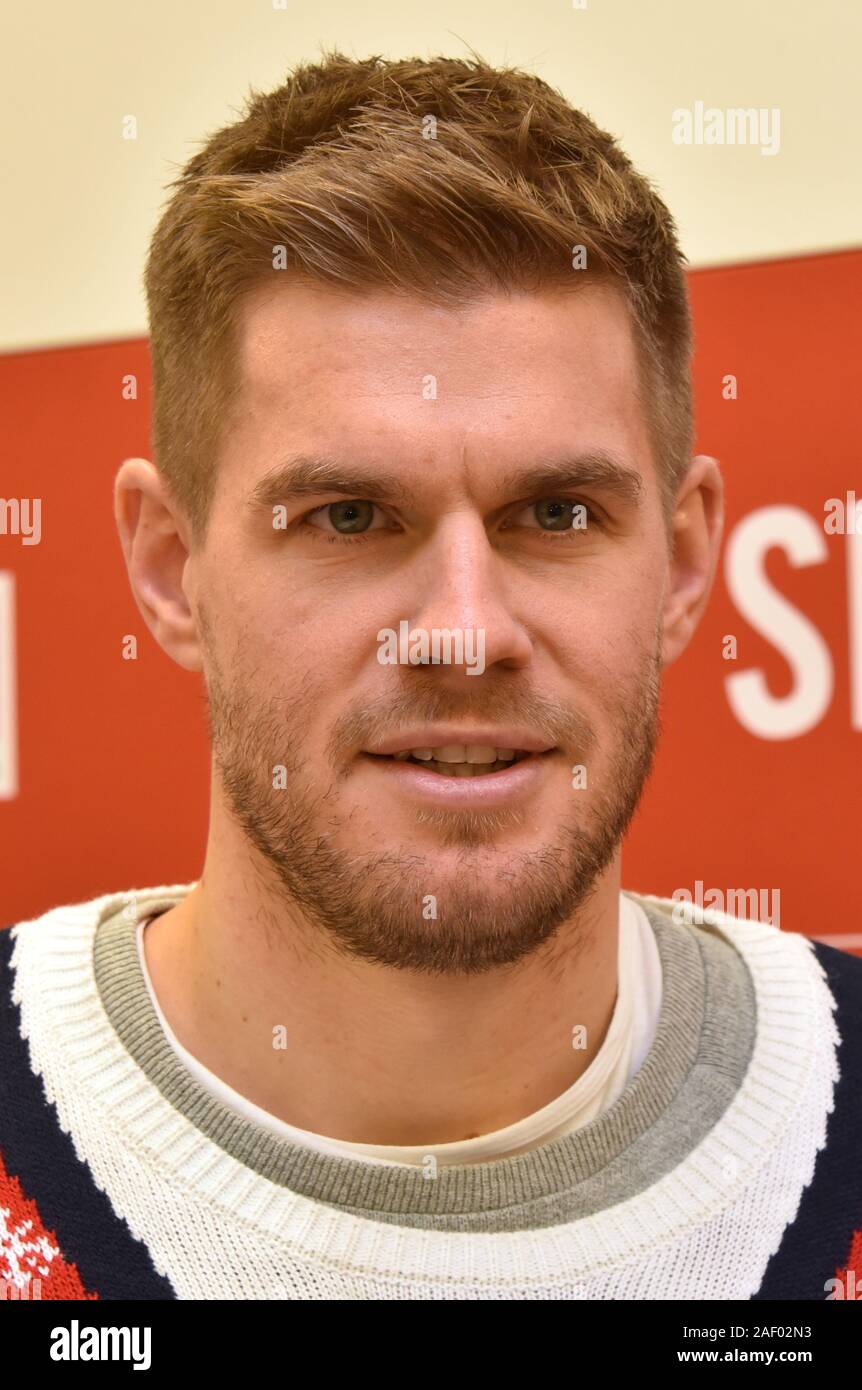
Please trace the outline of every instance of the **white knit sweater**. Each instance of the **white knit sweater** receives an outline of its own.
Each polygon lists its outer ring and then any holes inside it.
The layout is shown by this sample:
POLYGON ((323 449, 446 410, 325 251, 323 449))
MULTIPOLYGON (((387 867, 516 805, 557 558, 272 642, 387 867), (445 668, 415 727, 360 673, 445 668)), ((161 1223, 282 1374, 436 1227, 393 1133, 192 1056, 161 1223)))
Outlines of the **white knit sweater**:
MULTIPOLYGON (((686 926, 679 931, 716 933, 742 955, 753 983, 757 1014, 753 1051, 741 1084, 719 1120, 673 1169, 629 1198, 578 1219, 518 1230, 463 1231, 374 1220, 306 1196, 244 1164, 200 1129, 167 1097, 117 1035, 99 992, 93 962, 96 924, 125 900, 117 894, 58 910, 14 929, 15 996, 34 1069, 77 1154, 180 1299, 727 1299, 752 1297, 801 1199, 823 1140, 837 1074, 832 996, 809 941, 801 936, 707 911, 705 927, 686 926)), ((135 891, 142 915, 166 897, 177 901, 190 885, 135 891)), ((671 902, 639 895, 637 900, 669 919, 671 902)))

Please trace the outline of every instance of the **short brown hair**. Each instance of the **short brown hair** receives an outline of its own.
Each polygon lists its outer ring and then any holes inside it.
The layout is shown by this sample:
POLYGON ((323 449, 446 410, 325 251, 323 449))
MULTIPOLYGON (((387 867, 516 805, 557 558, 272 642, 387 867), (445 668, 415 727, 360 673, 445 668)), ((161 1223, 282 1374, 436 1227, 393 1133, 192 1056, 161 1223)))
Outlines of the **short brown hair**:
POLYGON ((219 447, 241 384, 237 378, 237 306, 243 294, 273 272, 277 246, 288 269, 321 281, 357 288, 387 288, 440 303, 459 303, 484 291, 610 280, 622 288, 629 303, 641 367, 640 392, 648 421, 667 515, 692 447, 691 321, 676 225, 662 201, 609 135, 537 77, 514 69, 495 69, 479 58, 388 61, 380 57, 352 60, 335 51, 318 64, 299 65, 284 84, 266 95, 252 92, 243 118, 215 133, 185 167, 153 237, 146 268, 154 394, 153 437, 155 460, 199 537, 205 531, 219 447), (587 269, 573 269, 574 247, 585 247, 587 269))

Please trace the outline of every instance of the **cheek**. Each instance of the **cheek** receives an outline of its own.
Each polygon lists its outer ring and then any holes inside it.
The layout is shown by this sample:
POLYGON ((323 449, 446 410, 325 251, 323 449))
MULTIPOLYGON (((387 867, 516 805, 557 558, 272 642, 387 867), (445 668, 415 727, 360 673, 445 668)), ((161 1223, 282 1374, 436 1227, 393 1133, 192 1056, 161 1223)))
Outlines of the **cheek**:
POLYGON ((555 576, 555 582, 538 586, 530 595, 529 608, 524 610, 524 616, 537 634, 542 634, 576 657, 578 652, 589 653, 596 661, 615 663, 614 653, 619 647, 643 642, 637 634, 653 635, 662 600, 662 573, 660 567, 652 563, 639 563, 636 557, 623 556, 621 552, 607 561, 593 557, 569 577, 555 576))
POLYGON ((661 577, 647 568, 612 582, 597 582, 591 593, 568 594, 568 600, 548 602, 534 630, 536 658, 535 683, 551 688, 562 679, 565 698, 580 708, 598 731, 617 726, 624 711, 637 702, 638 694, 656 661, 660 645, 661 577))

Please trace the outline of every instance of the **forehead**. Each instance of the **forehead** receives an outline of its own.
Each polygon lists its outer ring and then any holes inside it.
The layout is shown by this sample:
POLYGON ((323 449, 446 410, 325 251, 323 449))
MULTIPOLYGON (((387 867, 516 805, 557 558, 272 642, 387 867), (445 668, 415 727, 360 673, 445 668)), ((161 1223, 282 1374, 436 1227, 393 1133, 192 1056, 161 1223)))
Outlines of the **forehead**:
POLYGON ((399 383, 409 381, 418 368, 430 368, 429 355, 456 370, 463 389, 480 393, 500 383, 515 384, 537 359, 545 372, 555 363, 574 387, 581 376, 608 377, 636 364, 630 312, 619 289, 587 282, 577 289, 486 293, 457 306, 443 307, 414 297, 383 291, 356 292, 290 278, 257 286, 240 305, 239 354, 244 384, 253 392, 263 393, 303 367, 317 374, 374 375, 399 383))
POLYGON ((238 349, 242 405, 240 433, 229 453, 241 452, 246 470, 272 465, 275 453, 291 450, 379 455, 416 465, 417 454, 403 448, 408 440, 438 469, 468 451, 479 465, 482 459, 525 462, 531 450, 592 448, 624 453, 644 470, 651 444, 638 393, 638 363, 630 312, 619 289, 586 282, 575 291, 493 292, 452 308, 385 291, 353 291, 287 278, 255 287, 240 306, 238 349))

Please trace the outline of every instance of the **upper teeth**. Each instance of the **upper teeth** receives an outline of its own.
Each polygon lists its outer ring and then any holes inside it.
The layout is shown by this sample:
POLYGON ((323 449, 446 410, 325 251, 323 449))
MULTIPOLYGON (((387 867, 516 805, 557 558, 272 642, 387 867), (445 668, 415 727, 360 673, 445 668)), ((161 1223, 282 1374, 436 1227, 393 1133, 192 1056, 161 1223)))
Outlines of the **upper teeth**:
POLYGON ((471 763, 475 764, 492 763, 498 760, 508 761, 514 759, 518 750, 479 745, 447 745, 434 748, 416 748, 395 753, 394 758, 402 760, 412 757, 424 761, 433 760, 450 763, 471 763))

